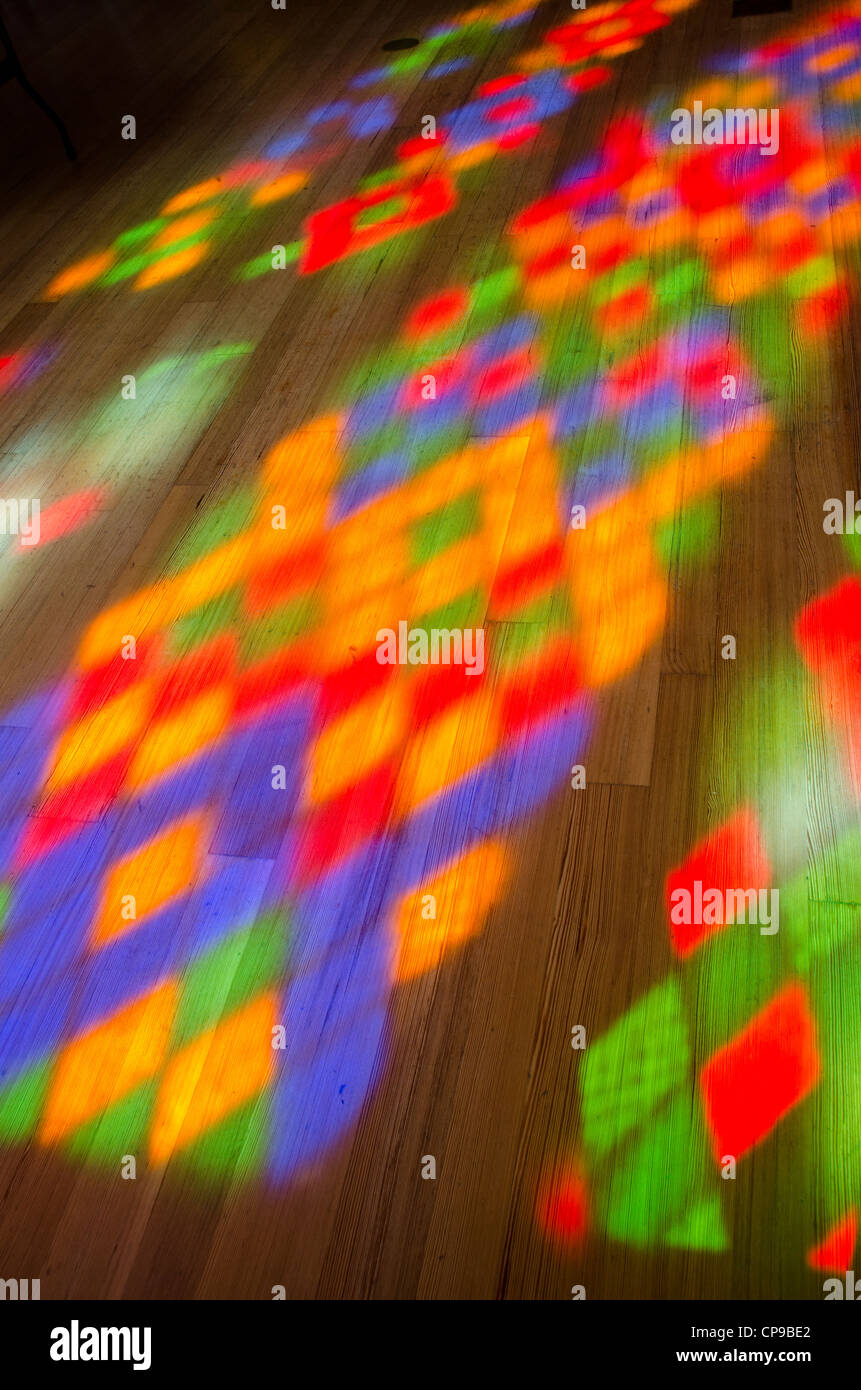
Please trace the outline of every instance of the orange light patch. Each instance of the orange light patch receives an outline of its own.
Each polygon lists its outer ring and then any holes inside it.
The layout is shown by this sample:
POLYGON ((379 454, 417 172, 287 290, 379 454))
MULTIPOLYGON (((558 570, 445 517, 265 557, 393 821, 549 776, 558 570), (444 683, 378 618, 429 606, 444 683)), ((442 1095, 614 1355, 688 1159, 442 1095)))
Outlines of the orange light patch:
POLYGON ((756 257, 750 257, 739 261, 724 270, 715 272, 712 277, 712 283, 719 300, 726 303, 751 297, 769 286, 773 279, 773 273, 766 260, 756 257))
MULTIPOLYGON (((418 737, 413 739, 400 773, 397 795, 398 816, 406 817, 417 807, 444 788, 454 784, 493 755, 498 745, 499 737, 498 707, 489 695, 469 696, 429 722, 418 737)), ((477 676, 472 678, 478 683, 483 677, 477 676)))
POLYGON ((233 701, 232 687, 220 686, 185 704, 179 712, 151 726, 142 742, 129 771, 126 785, 130 789, 136 789, 155 779, 190 757, 222 735, 229 722, 233 701))
POLYGON ((193 246, 188 247, 171 255, 165 256, 144 269, 134 282, 135 288, 139 290, 150 288, 183 275, 205 258, 208 253, 210 242, 201 242, 193 246))
POLYGON ((779 248, 801 236, 809 229, 798 211, 793 210, 776 213, 762 222, 758 231, 761 240, 771 246, 779 248))
POLYGON ((171 245, 175 242, 194 235, 212 222, 216 214, 214 208, 190 213, 183 217, 178 218, 161 232, 154 240, 153 246, 159 248, 171 245))
POLYGON ((748 230, 748 219, 743 209, 736 206, 728 206, 700 216, 696 223, 696 232, 706 256, 712 256, 714 249, 714 244, 725 245, 734 237, 741 239, 748 230))
POLYGON ((91 936, 91 946, 98 947, 118 936, 136 928, 140 922, 172 899, 187 891, 195 880, 204 855, 203 827, 199 819, 191 819, 172 827, 169 831, 118 862, 111 870, 104 887, 100 909, 91 936), (123 915, 124 899, 131 895, 135 901, 136 919, 126 920, 123 915))
POLYGON ((173 1058, 167 1068, 158 1095, 150 1138, 149 1152, 152 1162, 163 1164, 175 1149, 180 1149, 263 1090, 269 1080, 273 1065, 272 1030, 277 1022, 275 994, 265 994, 206 1032, 173 1058))
POLYGON ((768 105, 775 99, 776 85, 773 79, 767 76, 762 76, 753 79, 740 86, 735 100, 734 105, 741 108, 755 107, 768 105))
POLYGON ((549 45, 538 49, 530 50, 517 57, 515 66, 520 71, 532 74, 551 68, 557 68, 559 64, 559 51, 549 45))
POLYGON ((602 56, 606 58, 615 58, 637 50, 642 46, 642 39, 634 38, 605 46, 602 50, 602 56))
POLYGON ((220 195, 223 190, 223 185, 220 178, 213 178, 193 186, 186 190, 174 196, 162 209, 162 215, 171 215, 209 201, 220 195))
POLYGON ((125 1008, 108 1020, 69 1044, 61 1054, 51 1081, 39 1136, 41 1143, 53 1144, 155 1075, 161 1066, 167 1049, 177 1001, 177 985, 169 982, 125 1008))
POLYGON ((47 792, 75 780, 111 758, 138 737, 149 715, 152 683, 145 680, 139 682, 126 692, 108 702, 93 714, 79 721, 63 736, 58 745, 53 768, 46 784, 47 792))
POLYGON ((306 185, 308 181, 308 174, 303 171, 296 171, 281 176, 264 184, 254 192, 250 200, 251 206, 262 206, 288 197, 306 185))
POLYGON ((44 292, 44 299, 49 300, 57 299, 68 293, 82 288, 96 280, 112 266, 116 258, 115 251, 106 251, 87 258, 68 268, 55 278, 44 292))
POLYGON ((833 85, 832 94, 835 100, 842 103, 856 102, 861 96, 861 73, 856 72, 847 76, 833 85))
POLYGON ((449 168, 454 173, 458 173, 478 165, 495 157, 498 151, 498 142, 491 140, 480 143, 452 157, 449 161, 449 168))
POLYGON ((591 611, 578 636, 576 650, 585 681, 588 686, 599 687, 618 679, 631 670, 662 632, 666 619, 667 595, 665 582, 654 581, 623 601, 608 602, 591 611))
POLYGON ((578 622, 577 645, 578 664, 588 685, 599 686, 616 679, 630 670, 647 650, 664 625, 668 591, 664 574, 658 569, 648 526, 634 506, 621 502, 594 517, 586 531, 569 534, 567 546, 571 567, 571 595, 578 622))
POLYGON ((256 558, 252 536, 243 533, 201 559, 180 575, 154 591, 157 601, 149 620, 161 626, 171 623, 233 587, 246 575, 249 559, 256 558))
POLYGON ((396 628, 404 613, 413 611, 413 583, 409 576, 402 585, 393 587, 384 594, 375 594, 361 605, 341 605, 335 613, 329 616, 322 629, 315 633, 312 648, 314 669, 321 675, 341 667, 348 661, 362 656, 377 645, 376 632, 384 628, 396 628))
POLYGON ((479 932, 489 911, 502 895, 509 876, 508 858, 502 844, 497 841, 488 841, 454 861, 419 891, 406 894, 395 910, 395 927, 399 948, 397 971, 398 981, 408 980, 436 967, 447 952, 479 932), (421 914, 432 910, 427 898, 435 898, 435 917, 428 919, 421 914))
POLYGON ((368 518, 359 513, 358 524, 351 521, 337 529, 332 536, 330 564, 326 574, 326 604, 334 614, 345 608, 371 601, 376 594, 385 596, 402 583, 408 571, 408 543, 403 531, 388 531, 378 527, 375 513, 370 527, 368 518), (385 545, 370 547, 369 537, 386 535, 385 545))
POLYGON ((82 672, 110 661, 120 649, 126 635, 130 632, 140 639, 144 632, 152 632, 176 621, 201 605, 230 589, 244 577, 250 559, 259 559, 259 546, 250 532, 244 532, 170 580, 151 585, 110 608, 89 625, 78 652, 78 667, 82 672))
POLYGON ((281 440, 269 451, 264 462, 263 483, 266 494, 273 501, 286 505, 296 492, 297 482, 301 483, 297 505, 305 501, 306 490, 312 495, 327 492, 339 476, 343 462, 338 440, 344 426, 344 418, 334 413, 316 420, 313 424, 293 432, 281 440), (280 497, 273 495, 282 491, 286 494, 280 497))
POLYGON ((824 190, 830 184, 830 175, 827 162, 823 158, 809 160, 797 170, 793 172, 788 181, 794 191, 804 196, 808 196, 824 190))
POLYGON ((857 202, 836 209, 832 214, 830 223, 833 241, 835 246, 845 245, 861 239, 861 207, 857 202))
POLYGON ((392 757, 400 745, 407 732, 407 708, 404 693, 388 682, 384 691, 371 694, 360 701, 345 714, 328 725, 317 738, 311 756, 309 799, 312 805, 326 802, 392 757))
POLYGON ((812 73, 826 73, 854 59, 858 51, 856 43, 848 42, 833 48, 822 54, 809 57, 805 65, 808 71, 812 73))
POLYGON ((703 110, 709 107, 726 107, 735 104, 735 91, 733 83, 724 78, 716 78, 709 82, 689 91, 684 99, 683 105, 692 109, 694 101, 701 101, 703 110))
POLYGON ((694 234, 693 218, 686 208, 673 208, 650 225, 649 231, 651 252, 667 249, 672 246, 691 240, 694 234))
POLYGON ((415 574, 413 594, 414 611, 423 614, 442 608, 474 589, 488 589, 502 539, 502 533, 494 536, 486 530, 481 535, 468 537, 436 556, 415 574))
POLYGON ((567 265, 552 272, 540 276, 529 276, 524 287, 525 299, 528 306, 539 309, 574 298, 581 292, 584 281, 581 274, 573 275, 567 265))

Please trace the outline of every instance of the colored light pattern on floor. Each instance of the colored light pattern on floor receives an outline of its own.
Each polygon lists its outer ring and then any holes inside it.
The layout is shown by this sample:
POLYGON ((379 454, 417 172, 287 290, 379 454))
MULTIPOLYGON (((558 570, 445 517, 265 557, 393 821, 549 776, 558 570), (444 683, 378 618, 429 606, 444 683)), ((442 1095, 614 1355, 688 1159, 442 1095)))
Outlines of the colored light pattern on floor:
POLYGON ((79 531, 121 502, 124 484, 134 478, 158 485, 160 469, 189 442, 236 383, 253 348, 249 342, 236 342, 196 351, 177 352, 141 366, 131 374, 135 380, 135 399, 125 399, 121 380, 85 411, 60 425, 41 420, 31 428, 12 434, 6 444, 16 497, 40 499, 39 539, 36 545, 23 545, 15 534, 0 535, 0 580, 7 602, 15 588, 35 583, 34 572, 47 546, 79 531), (67 471, 74 481, 70 491, 65 491, 67 471))
MULTIPOLYGON (((548 1234, 581 1249, 590 1232, 637 1247, 725 1251, 731 1246, 727 1210, 733 1184, 721 1182, 721 1166, 730 1155, 742 1164, 783 1125, 797 1124, 793 1142, 816 1177, 816 1209, 805 1252, 808 1268, 841 1273, 852 1265, 861 1203, 861 1099, 853 1079, 861 1075, 861 1048, 856 1042, 858 974, 845 953, 857 936, 857 903, 861 902, 858 728, 859 585, 853 576, 804 608, 795 627, 798 652, 808 669, 816 704, 785 713, 753 705, 750 715, 775 719, 785 738, 816 708, 825 711, 834 746, 828 786, 846 788, 838 836, 810 857, 806 832, 794 836, 784 798, 782 824, 774 824, 765 787, 708 834, 667 877, 665 919, 668 946, 684 963, 586 1049, 580 1068, 581 1119, 577 1154, 541 1179, 535 1217, 548 1234), (781 911, 779 946, 748 923, 674 924, 669 906, 674 889, 779 888, 781 911), (694 1052, 689 1019, 695 1015, 699 1037, 714 1040, 705 1056, 694 1052)), ((756 342, 767 314, 771 354, 800 327, 808 355, 842 312, 857 281, 861 25, 858 6, 842 6, 784 39, 742 56, 740 88, 716 78, 667 105, 780 105, 782 151, 769 170, 726 151, 670 150, 665 168, 651 166, 641 206, 660 239, 663 220, 672 212, 670 245, 700 246, 700 272, 683 278, 715 301, 757 300, 745 343, 755 364, 768 359, 756 342), (829 135, 827 163, 815 148, 820 122, 829 135), (709 246, 714 215, 721 230, 719 255, 709 246)), ((616 198, 617 166, 631 189, 639 173, 610 140, 600 162, 517 223, 532 309, 571 296, 571 284, 557 270, 577 228, 586 243, 596 197, 616 198)), ((607 239, 614 268, 636 263, 632 245, 638 216, 632 199, 627 207, 607 201, 613 223, 607 239)), ((787 409, 788 363, 778 363, 770 378, 779 413, 787 409)), ((641 291, 635 311, 652 302, 654 278, 634 272, 641 291)), ((845 538, 852 563, 861 561, 853 536, 845 538)), ((796 786, 805 786, 808 773, 797 769, 796 786)), ((732 72, 739 62, 734 54, 724 64, 732 72)))
MULTIPOLYGON (((457 179, 477 165, 530 144, 548 120, 567 111, 579 97, 610 77, 606 62, 630 52, 697 0, 629 0, 625 3, 599 5, 573 15, 569 24, 549 30, 541 47, 515 60, 513 71, 481 85, 467 104, 440 117, 435 140, 412 139, 399 148, 397 166, 377 174, 351 197, 311 215, 297 239, 285 245, 285 262, 296 264, 301 274, 311 274, 338 260, 448 215, 458 204, 457 179)), ((398 107, 387 93, 353 101, 347 97, 314 109, 304 120, 220 173, 170 197, 156 216, 120 234, 109 248, 92 254, 61 272, 44 291, 48 300, 90 288, 130 281, 136 290, 151 289, 205 264, 220 242, 246 232, 255 215, 295 195, 312 183, 316 172, 344 152, 345 144, 380 137, 397 125, 398 107)), ((510 0, 454 20, 454 26, 479 24, 489 37, 530 17, 537 5, 510 0)), ((264 250, 240 268, 240 278, 251 279, 274 268, 271 245, 264 241, 264 250)), ((389 66, 401 73, 427 63, 426 44, 389 66)), ((277 211, 280 245, 283 214, 277 211)))
POLYGON ((12 353, 0 351, 0 397, 13 390, 22 388, 38 377, 43 370, 53 361, 55 354, 50 346, 44 345, 37 348, 26 348, 12 353))
POLYGON ((668 596, 658 530, 722 480, 755 465, 767 448, 770 425, 742 356, 709 321, 653 315, 651 352, 601 369, 602 299, 586 286, 593 330, 574 369, 553 374, 558 398, 542 401, 541 321, 517 311, 522 277, 506 270, 417 306, 395 351, 392 375, 290 439, 270 455, 261 498, 234 497, 203 526, 175 579, 99 619, 86 635, 69 688, 10 720, 34 731, 20 740, 15 792, 36 815, 7 831, 9 886, 5 935, 7 1133, 107 1153, 135 1124, 153 1162, 179 1151, 207 1166, 257 1134, 256 1162, 274 1177, 290 1175, 324 1151, 357 1115, 384 1044, 384 1015, 392 979, 412 978, 476 930, 512 872, 501 835, 559 784, 583 743, 588 690, 629 671, 661 630, 668 596), (491 651, 494 695, 461 681, 396 679, 354 646, 365 619, 366 641, 405 612, 428 624, 530 622, 533 642, 508 662, 491 651), (279 472, 317 478, 328 449, 332 484, 324 496, 291 497, 285 536, 270 526, 279 472), (472 911, 450 905, 444 927, 428 926, 419 908, 428 890, 444 904, 455 886, 472 911), (278 756, 303 768, 294 788, 266 792, 266 778, 278 756), (267 1034, 281 1020, 295 1045, 281 1069, 267 1034), (565 529, 572 498, 595 510, 584 536, 565 529), (732 367, 740 385, 737 402, 716 405, 721 374, 732 367), (431 368, 441 387, 432 412, 424 408, 417 381, 431 368), (97 1060, 131 1048, 135 1060, 117 1076, 97 1060), (129 632, 143 638, 134 668, 116 656, 129 632), (678 459, 685 411, 700 451, 678 459), (331 949, 322 951, 312 925, 331 916, 331 949), (473 578, 467 593, 448 592, 452 572, 473 578), (586 437, 597 408, 605 427, 600 442, 586 437), (264 1104, 266 1123, 250 1128, 248 1106, 264 1104), (39 1009, 32 1009, 24 985, 38 982, 39 1009), (75 882, 72 905, 51 884, 75 882), (253 855, 238 876, 230 855, 253 855), (517 487, 531 504, 510 512, 517 487), (256 968, 238 968, 235 942, 256 968), (505 562, 490 587, 504 534, 505 562), (32 755, 52 743, 48 766, 32 755), (516 798, 506 769, 518 767, 516 798), (122 915, 130 893, 138 916, 122 915))
MULTIPOLYGON (((817 1176, 816 1226, 810 1234, 806 1261, 811 1268, 840 1272, 851 1266, 861 1191, 861 1148, 856 1139, 861 1097, 847 1079, 859 1075, 861 1052, 854 1027, 859 974, 845 951, 857 937, 857 904, 861 899, 861 806, 853 756, 860 690, 857 664, 859 584, 851 577, 805 608, 795 625, 798 647, 831 722, 838 757, 845 764, 850 792, 845 826, 823 855, 805 864, 806 845, 794 845, 779 877, 781 940, 764 939, 750 922, 703 927, 680 938, 670 915, 670 892, 699 880, 704 893, 729 886, 768 887, 774 880, 764 828, 757 809, 747 805, 707 835, 666 879, 666 928, 669 942, 686 967, 652 990, 586 1050, 580 1074, 582 1114, 578 1181, 582 1208, 590 1207, 592 1228, 633 1246, 727 1250, 730 1244, 726 1212, 730 1199, 719 1173, 730 1155, 742 1164, 792 1116, 802 1115, 795 1148, 817 1176), (698 1030, 717 1044, 703 1060, 694 1055, 688 1019, 695 1008, 698 1030), (804 1108, 816 1094, 816 1123, 804 1108), (751 1012, 751 998, 766 1000, 751 1012), (691 1091, 700 1097, 692 1115, 691 1091)), ((580 1244, 585 1231, 556 1200, 571 1182, 571 1165, 545 1178, 536 1214, 548 1232, 580 1244)), ((784 739, 791 725, 780 724, 784 739)))
MULTIPOLYGON (((795 319, 811 350, 845 305, 847 288, 832 253, 856 240, 857 148, 848 115, 822 168, 803 95, 789 99, 780 157, 727 168, 724 151, 669 147, 661 114, 615 120, 594 160, 567 172, 551 196, 521 213, 509 230, 517 265, 447 287, 414 309, 385 369, 353 372, 324 413, 270 452, 257 488, 226 498, 187 540, 172 577, 104 614, 86 633, 68 680, 11 712, 0 732, 9 772, 0 784, 6 888, 0 954, 0 1132, 111 1160, 137 1143, 155 1164, 179 1154, 205 1172, 239 1168, 284 1180, 320 1158, 356 1119, 386 1058, 386 1010, 393 983, 414 978, 476 932, 514 874, 510 832, 559 786, 586 743, 591 692, 631 671, 663 630, 668 604, 667 537, 691 527, 694 551, 714 537, 709 494, 763 462, 775 424, 756 376, 763 361, 753 321, 742 346, 730 340, 723 306, 749 296, 764 316, 795 319), (426 626, 488 624, 488 680, 378 667, 372 636, 403 617, 426 626), (431 413, 416 383, 430 370, 442 385, 431 413), (582 500, 591 516, 583 534, 567 531, 569 509, 582 500), (571 241, 589 246, 588 271, 571 273, 571 241), (436 925, 420 912, 427 892, 446 907, 436 925), (129 632, 140 640, 134 664, 117 656, 129 632), (268 1045, 278 1023, 291 1039, 285 1056, 268 1045), (724 403, 717 387, 730 372, 738 394, 724 403), (645 269, 656 247, 666 249, 666 270, 645 269), (287 767, 287 786, 270 788, 274 764, 287 767), (272 528, 272 507, 285 507, 284 528, 272 528), (532 505, 513 511, 518 488, 532 505)), ((718 988, 712 1053, 693 1057, 685 1001, 703 961, 727 945, 732 928, 674 942, 684 965, 590 1047, 581 1080, 584 1157, 542 1183, 541 1224, 581 1240, 590 1227, 623 1242, 723 1250, 728 1243, 713 1153, 730 1142, 746 1157, 834 1076, 833 1041, 822 1023, 840 1016, 840 999, 812 996, 802 949, 787 979, 758 970, 771 995, 755 1013, 718 988), (636 1148, 622 1162, 618 1140, 637 1136, 636 1148)), ((627 52, 683 4, 591 8, 586 29, 577 17, 513 66, 514 86, 484 91, 446 123, 438 150, 402 149, 397 175, 314 215, 290 254, 301 272, 314 273, 455 208, 459 173, 530 141, 538 127, 607 74, 589 63, 627 52), (503 138, 486 139, 496 110, 503 138)), ((114 275, 145 288, 205 261, 217 180, 171 198, 161 217, 52 288, 62 294, 114 275)), ((720 873, 728 858, 764 866, 768 839, 749 805, 696 847, 680 873, 720 873)), ((796 66, 765 49, 731 104, 761 103, 796 66)), ((854 1242, 855 1209, 832 1211, 809 1260, 818 1267, 854 1242)), ((261 206, 298 190, 301 171, 268 167, 225 179, 254 183, 261 206)), ((828 72, 828 42, 846 44, 845 10, 804 61, 828 72)))
MULTIPOLYGON (((600 399, 608 428, 637 405, 634 361, 581 381, 581 413, 567 393, 556 408, 539 409, 539 323, 521 315, 498 324, 500 301, 484 284, 462 292, 473 313, 456 326, 461 345, 436 364, 440 390, 432 410, 419 394, 415 366, 299 431, 270 451, 258 489, 227 498, 178 551, 174 577, 123 602, 91 625, 66 686, 7 720, 19 734, 6 784, 7 907, 0 953, 4 1019, 0 1047, 7 1088, 0 1096, 7 1132, 99 1151, 135 1120, 153 1162, 178 1150, 211 1164, 246 1132, 249 1105, 265 1105, 257 1162, 274 1178, 300 1170, 355 1119, 384 1049, 384 1021, 391 984, 426 970, 475 931, 511 876, 504 836, 559 784, 585 745, 589 689, 606 673, 581 674, 578 612, 592 633, 589 588, 593 551, 567 526, 569 501, 556 446, 589 421, 583 403, 600 399), (376 662, 376 633, 406 617, 414 627, 488 627, 491 665, 482 681, 445 668, 392 668, 376 662), (96 1065, 99 1058, 133 1045, 137 1059, 118 1075, 96 1065), (280 1022, 292 1041, 283 1063, 269 1036, 280 1022), (381 459, 374 446, 395 421, 404 428, 381 459), (432 892, 442 915, 428 924, 420 909, 432 892), (140 643, 134 663, 117 655, 130 634, 140 643), (271 768, 288 768, 288 786, 271 788, 271 768), (224 976, 203 1009, 203 985, 224 976), (122 916, 128 894, 136 900, 136 918, 122 916)), ((739 435, 753 461, 764 431, 718 417, 696 394, 706 367, 717 392, 717 341, 701 328, 660 339, 641 394, 692 378, 687 407, 707 446, 739 435)), ((411 313, 398 350, 428 364, 436 301, 411 313)), ((614 669, 628 669, 642 652, 642 631, 633 599, 628 608, 630 650, 614 654, 614 669)), ((604 561, 632 543, 612 530, 613 502, 605 497, 604 561)), ((652 437, 644 435, 638 468, 666 472, 652 437)))

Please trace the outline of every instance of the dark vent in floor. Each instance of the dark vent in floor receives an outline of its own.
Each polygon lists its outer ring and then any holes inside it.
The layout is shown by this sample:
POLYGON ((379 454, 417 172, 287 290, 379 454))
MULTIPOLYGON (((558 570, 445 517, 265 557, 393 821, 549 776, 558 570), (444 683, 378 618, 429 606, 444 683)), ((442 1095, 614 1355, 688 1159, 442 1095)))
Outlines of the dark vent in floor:
POLYGON ((792 7, 792 0, 733 0, 732 18, 749 17, 790 12, 792 7))

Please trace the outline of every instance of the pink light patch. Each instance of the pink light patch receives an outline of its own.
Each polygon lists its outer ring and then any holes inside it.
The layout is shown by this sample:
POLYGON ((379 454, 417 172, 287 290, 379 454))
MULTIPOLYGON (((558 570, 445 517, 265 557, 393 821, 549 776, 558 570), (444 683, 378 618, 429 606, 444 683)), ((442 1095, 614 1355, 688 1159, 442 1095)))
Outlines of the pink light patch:
MULTIPOLYGON (((104 502, 107 496, 107 489, 97 486, 65 497, 40 512, 39 545, 55 541, 84 526, 104 502)), ((16 548, 25 551, 36 547, 23 545, 20 536, 16 548)))

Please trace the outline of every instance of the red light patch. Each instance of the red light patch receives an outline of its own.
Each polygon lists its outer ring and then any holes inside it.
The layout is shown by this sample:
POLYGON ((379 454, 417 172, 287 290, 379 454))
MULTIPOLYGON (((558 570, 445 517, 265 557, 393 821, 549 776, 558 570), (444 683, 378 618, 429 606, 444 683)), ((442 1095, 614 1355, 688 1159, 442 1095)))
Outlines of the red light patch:
POLYGON ((801 983, 787 986, 731 1041, 711 1057, 700 1072, 700 1084, 706 1118, 712 1135, 714 1153, 719 1163, 726 1154, 739 1158, 768 1135, 777 1123, 813 1089, 821 1074, 813 1020, 809 1010, 806 992, 801 983))

